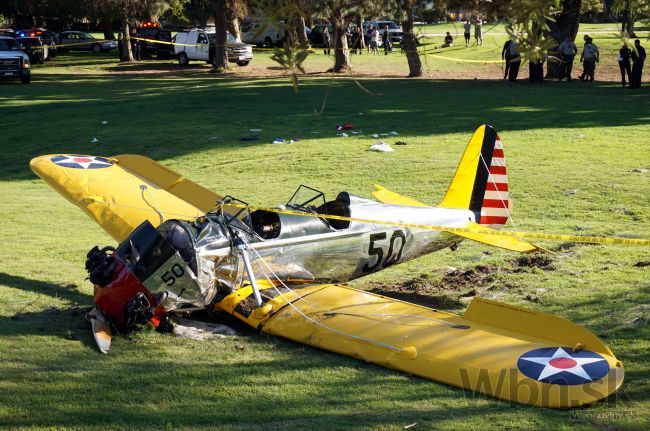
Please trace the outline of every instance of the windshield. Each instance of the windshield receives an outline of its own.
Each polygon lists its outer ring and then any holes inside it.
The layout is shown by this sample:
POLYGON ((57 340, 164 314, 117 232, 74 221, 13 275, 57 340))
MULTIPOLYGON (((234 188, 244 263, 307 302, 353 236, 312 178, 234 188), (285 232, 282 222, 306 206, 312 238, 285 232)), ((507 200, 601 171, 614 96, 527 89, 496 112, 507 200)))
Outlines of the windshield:
POLYGON ((41 44, 39 39, 35 38, 25 38, 23 39, 18 40, 18 41, 21 46, 26 47, 40 46, 41 44))
POLYGON ((155 38, 158 32, 158 29, 152 28, 140 28, 138 31, 142 37, 153 37, 155 38))
MULTIPOLYGON (((208 37, 210 44, 215 44, 216 36, 216 34, 214 33, 208 33, 208 37)), ((228 33, 227 34, 227 42, 236 42, 236 39, 232 34, 228 33)))
POLYGON ((393 22, 379 22, 379 27, 382 28, 387 25, 389 29, 399 29, 399 27, 393 22))
POLYGON ((0 39, 0 51, 21 51, 20 47, 17 42, 13 39, 0 39))
POLYGON ((82 38, 87 39, 93 39, 95 38, 91 35, 87 33, 82 33, 81 36, 82 38))

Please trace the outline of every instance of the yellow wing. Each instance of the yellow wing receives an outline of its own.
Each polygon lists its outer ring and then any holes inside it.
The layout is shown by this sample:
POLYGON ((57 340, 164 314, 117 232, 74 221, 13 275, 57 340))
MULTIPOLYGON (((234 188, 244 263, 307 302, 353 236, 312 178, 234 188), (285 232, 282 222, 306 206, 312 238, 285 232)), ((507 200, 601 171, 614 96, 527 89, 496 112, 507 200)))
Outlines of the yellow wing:
POLYGON ((268 301, 265 306, 245 316, 241 314, 245 308, 235 306, 251 294, 250 288, 242 288, 218 303, 217 307, 232 314, 257 329, 298 342, 349 356, 430 379, 512 401, 546 407, 567 408, 592 403, 613 393, 623 382, 624 372, 622 365, 607 346, 589 331, 563 318, 475 297, 463 317, 339 285, 316 285, 289 291, 268 301), (593 351, 608 365, 602 367, 597 379, 580 384, 565 385, 544 383, 521 372, 518 363, 521 355, 534 353, 537 349, 554 350, 558 348, 593 351))
POLYGON ((183 219, 190 220, 202 215, 214 207, 220 196, 186 179, 179 174, 143 156, 123 155, 110 158, 74 155, 46 155, 31 159, 30 168, 48 184, 67 199, 78 206, 116 240, 121 241, 135 228, 146 220, 157 226, 168 219, 183 219))

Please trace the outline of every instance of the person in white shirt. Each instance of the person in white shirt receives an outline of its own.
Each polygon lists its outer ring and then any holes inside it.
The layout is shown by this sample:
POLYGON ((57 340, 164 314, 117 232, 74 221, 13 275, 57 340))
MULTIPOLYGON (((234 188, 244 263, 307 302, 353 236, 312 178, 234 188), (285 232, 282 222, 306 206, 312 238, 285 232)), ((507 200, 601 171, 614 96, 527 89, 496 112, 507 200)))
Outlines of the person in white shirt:
POLYGON ((577 52, 577 48, 571 37, 566 37, 564 41, 561 42, 558 48, 559 55, 561 60, 559 67, 558 80, 561 81, 566 77, 567 81, 571 81, 572 79, 571 75, 573 63, 575 56, 577 52))

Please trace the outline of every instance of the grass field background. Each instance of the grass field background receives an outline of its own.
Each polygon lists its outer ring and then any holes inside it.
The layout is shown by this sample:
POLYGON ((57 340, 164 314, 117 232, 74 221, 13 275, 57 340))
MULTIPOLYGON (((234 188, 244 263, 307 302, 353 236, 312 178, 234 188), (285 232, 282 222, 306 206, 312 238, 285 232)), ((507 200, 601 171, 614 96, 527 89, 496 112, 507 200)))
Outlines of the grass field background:
POLYGON ((357 82, 347 78, 307 77, 296 95, 285 79, 219 79, 208 73, 113 74, 103 66, 81 71, 72 63, 105 58, 74 54, 60 58, 59 69, 37 69, 33 85, 0 84, 0 221, 0 426, 9 429, 190 429, 401 429, 416 422, 415 429, 647 429, 650 416, 649 267, 636 265, 650 260, 648 248, 542 243, 556 252, 549 267, 520 265, 515 254, 465 242, 456 252, 446 250, 353 282, 353 286, 460 313, 474 294, 563 316, 584 326, 606 341, 626 368, 626 381, 621 396, 575 411, 553 411, 475 397, 468 392, 253 332, 229 320, 241 334, 235 339, 198 342, 150 332, 116 338, 108 356, 98 354, 82 315, 92 301, 92 288, 83 269, 86 251, 95 245, 114 242, 83 214, 34 176, 27 165, 31 157, 47 153, 145 154, 205 186, 263 206, 285 202, 300 183, 319 188, 329 196, 343 190, 368 197, 375 182, 432 205, 441 199, 472 131, 483 122, 493 124, 504 142, 517 229, 542 232, 637 237, 650 237, 650 115, 648 90, 626 91, 614 84, 515 86, 498 81, 363 79, 357 82), (399 132, 386 142, 407 141, 392 154, 370 153, 371 133, 399 132), (449 281, 449 266, 469 271, 478 265, 489 268, 489 275, 466 284, 449 281), (336 136, 335 125, 351 121, 362 134, 345 138, 336 136), (263 128, 260 142, 239 142, 252 128, 263 128), (276 137, 299 138, 293 145, 271 145, 276 137), (315 115, 329 93, 323 114, 315 115))

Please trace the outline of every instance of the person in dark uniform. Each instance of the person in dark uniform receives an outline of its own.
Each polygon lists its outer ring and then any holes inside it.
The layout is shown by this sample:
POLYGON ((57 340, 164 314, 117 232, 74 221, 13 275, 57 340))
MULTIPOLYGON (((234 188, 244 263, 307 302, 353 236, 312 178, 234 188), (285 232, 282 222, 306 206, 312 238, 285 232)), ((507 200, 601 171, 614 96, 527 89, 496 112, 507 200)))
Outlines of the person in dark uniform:
POLYGON ((384 31, 382 35, 382 39, 384 50, 385 55, 388 55, 392 50, 392 45, 390 39, 389 31, 387 25, 384 25, 384 31))
POLYGON ((504 44, 501 54, 502 60, 506 61, 505 62, 505 67, 504 78, 502 79, 507 79, 508 77, 509 72, 510 68, 510 63, 512 59, 511 55, 510 54, 510 45, 512 42, 509 38, 504 44))
POLYGON ((323 30, 322 35, 324 50, 324 54, 326 55, 330 55, 331 43, 331 39, 329 31, 327 26, 325 26, 323 30))
POLYGON ((624 43, 619 51, 617 58, 619 65, 621 76, 622 87, 626 87, 626 73, 628 80, 629 84, 632 85, 633 81, 631 67, 631 63, 630 63, 632 52, 628 46, 624 43))
POLYGON ((516 82, 517 80, 519 70, 521 62, 521 58, 518 51, 517 41, 511 41, 509 48, 511 58, 510 63, 509 76, 508 78, 510 82, 516 82))
POLYGON ((632 51, 632 59, 633 63, 632 72, 632 78, 630 88, 640 88, 642 79, 642 72, 644 64, 646 57, 646 53, 645 49, 641 46, 639 38, 634 41, 634 48, 632 51))

